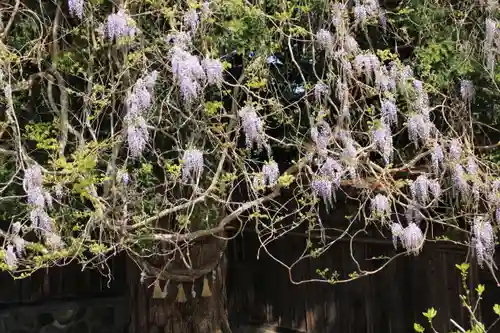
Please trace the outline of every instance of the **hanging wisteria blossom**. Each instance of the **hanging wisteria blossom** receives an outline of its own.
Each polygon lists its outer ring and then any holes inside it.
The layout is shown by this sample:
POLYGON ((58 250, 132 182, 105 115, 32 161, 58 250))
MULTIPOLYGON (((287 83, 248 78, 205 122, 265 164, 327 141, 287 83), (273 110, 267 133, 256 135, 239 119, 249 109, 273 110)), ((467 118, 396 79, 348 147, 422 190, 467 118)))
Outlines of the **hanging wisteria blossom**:
POLYGON ((371 201, 371 208, 372 214, 376 217, 382 218, 382 220, 384 220, 390 215, 391 211, 389 200, 385 195, 381 194, 377 194, 371 201))
POLYGON ((422 205, 424 205, 428 202, 429 198, 429 192, 430 182, 426 175, 419 175, 415 181, 411 183, 410 187, 410 191, 414 199, 415 200, 422 205))
POLYGON ((330 157, 327 157, 325 161, 322 165, 318 173, 322 176, 328 177, 337 187, 340 186, 340 182, 343 170, 343 168, 340 162, 330 157))
POLYGON ((419 209, 417 207, 417 203, 416 203, 411 202, 407 207, 405 213, 405 217, 408 223, 417 223, 417 224, 421 222, 423 218, 423 216, 419 209))
POLYGON ((196 9, 191 9, 185 13, 183 20, 185 25, 189 28, 192 33, 194 33, 197 29, 199 25, 200 21, 199 15, 196 9))
POLYGON ((468 193, 469 188, 465 171, 462 166, 462 165, 456 163, 452 171, 453 187, 457 192, 458 193, 464 195, 468 193))
POLYGON ((475 249, 475 254, 479 265, 482 266, 484 262, 490 263, 493 262, 493 255, 494 257, 496 238, 492 226, 489 220, 485 217, 481 216, 478 216, 474 218, 472 229, 472 234, 473 236, 472 243, 475 249))
POLYGON ((314 87, 314 92, 315 100, 318 102, 320 102, 323 96, 327 95, 329 93, 329 89, 327 85, 321 82, 318 82, 314 87))
POLYGON ((361 5, 358 5, 354 7, 354 11, 355 23, 357 25, 361 25, 361 26, 365 24, 368 17, 367 9, 365 6, 361 5))
POLYGON ((378 126, 376 126, 372 132, 372 141, 374 142, 376 149, 380 152, 383 157, 385 164, 389 164, 392 158, 393 152, 393 145, 392 134, 389 126, 384 123, 385 122, 380 122, 378 126))
POLYGON ((354 37, 350 35, 346 35, 344 39, 344 46, 343 44, 344 49, 347 54, 355 54, 359 52, 360 50, 359 44, 358 43, 354 37))
POLYGON ((263 182, 269 186, 274 186, 277 184, 279 176, 279 168, 277 163, 273 160, 265 164, 262 169, 263 178, 263 182))
POLYGON ((79 18, 81 20, 83 17, 85 0, 68 0, 68 6, 69 12, 71 16, 79 18))
POLYGON ((263 126, 263 122, 259 117, 254 107, 247 105, 241 109, 238 113, 241 120, 243 131, 245 135, 246 146, 251 149, 255 144, 259 150, 260 150, 265 141, 264 131, 263 126))
POLYGON ((223 70, 224 70, 222 62, 220 60, 216 59, 205 58, 202 63, 202 65, 206 72, 207 82, 210 84, 214 84, 218 86, 223 82, 223 70))
POLYGON ((334 45, 334 39, 332 34, 328 31, 324 29, 320 29, 317 33, 316 36, 316 40, 320 48, 329 51, 330 52, 334 45))
POLYGON ((417 146, 420 141, 424 143, 427 142, 430 137, 431 129, 431 125, 429 121, 421 114, 413 114, 408 121, 408 132, 410 140, 414 142, 417 146))
POLYGON ((127 138, 130 154, 134 158, 141 156, 146 147, 149 140, 149 133, 147 123, 145 118, 149 109, 152 104, 152 93, 158 74, 155 70, 149 74, 137 80, 132 89, 127 99, 127 113, 125 117, 125 121, 127 125, 127 138))
POLYGON ((438 174, 443 164, 444 160, 444 155, 442 147, 437 143, 435 143, 432 148, 431 151, 431 156, 432 168, 434 173, 438 174))
POLYGON ((474 176, 477 174, 477 170, 478 168, 474 157, 470 156, 467 159, 467 166, 466 168, 469 175, 474 176))
POLYGON ((416 223, 410 222, 406 228, 405 227, 400 237, 402 242, 403 247, 409 252, 417 255, 420 251, 423 245, 424 238, 421 230, 416 223))
POLYGON ((329 125, 325 120, 321 120, 315 126, 311 128, 311 138, 315 143, 320 154, 325 154, 327 148, 330 141, 332 132, 329 125))
POLYGON ((390 99, 386 98, 381 101, 381 110, 383 122, 388 126, 397 124, 397 115, 398 109, 395 103, 394 99, 390 99))
POLYGON ((312 188, 315 195, 323 199, 324 203, 327 205, 331 205, 332 201, 332 198, 334 194, 333 187, 333 185, 331 181, 325 177, 316 177, 311 183, 311 188, 312 188))
POLYGON ((130 154, 134 158, 141 156, 146 147, 149 140, 149 134, 146 123, 145 119, 141 116, 137 116, 133 121, 129 121, 127 128, 127 138, 130 154))
POLYGON ((28 198, 27 200, 30 205, 32 205, 32 209, 30 213, 30 219, 32 223, 32 227, 40 229, 43 231, 47 231, 52 230, 52 220, 45 210, 47 202, 47 200, 50 207, 52 204, 52 200, 50 194, 45 191, 43 187, 43 180, 42 171, 39 165, 35 164, 25 170, 23 182, 23 186, 28 198))
POLYGON ((459 160, 461 156, 462 152, 462 147, 461 143, 457 139, 453 139, 450 143, 449 150, 450 157, 454 160, 459 160))
POLYGON ((415 89, 416 95, 415 105, 414 106, 417 111, 424 117, 425 121, 429 122, 430 121, 429 116, 429 101, 427 92, 424 89, 422 81, 414 79, 413 84, 415 89))
POLYGON ((391 228, 392 240, 394 248, 397 249, 397 241, 402 237, 404 229, 400 223, 392 223, 390 227, 391 228))
POLYGON ((434 198, 435 199, 439 199, 439 198, 441 195, 442 191, 441 186, 438 180, 434 179, 435 180, 429 180, 428 186, 431 193, 434 198))
POLYGON ((473 84, 472 81, 468 80, 462 80, 460 83, 460 93, 462 98, 465 102, 470 103, 473 99, 475 95, 475 89, 473 84))
POLYGON ((16 222, 11 225, 11 232, 16 235, 20 233, 21 229, 22 226, 20 222, 16 222))
POLYGON ((110 40, 117 40, 124 37, 133 37, 137 34, 138 30, 135 21, 126 13, 124 9, 119 9, 117 13, 111 14, 108 16, 106 22, 100 28, 101 33, 110 40))
POLYGON ((11 245, 7 245, 5 251, 5 256, 4 261, 5 259, 5 264, 10 267, 14 267, 18 265, 17 264, 18 260, 14 251, 14 247, 11 245))
POLYGON ((375 79, 375 86, 378 91, 382 94, 392 90, 395 86, 395 82, 392 79, 389 74, 389 72, 386 66, 380 66, 379 68, 374 71, 375 79))
POLYGON ((182 160, 182 177, 183 181, 187 181, 190 178, 195 179, 201 175, 203 171, 204 167, 203 153, 199 150, 195 149, 187 149, 184 153, 182 160))
POLYGON ((180 86, 181 95, 185 102, 191 103, 198 97, 201 91, 201 85, 206 79, 205 71, 198 58, 190 53, 185 49, 186 45, 180 42, 175 39, 175 44, 170 53, 172 70, 174 78, 180 86))
POLYGON ((353 61, 353 65, 355 72, 359 75, 364 74, 369 82, 373 77, 373 76, 380 68, 380 62, 377 56, 371 53, 366 53, 368 54, 363 54, 357 55, 353 61))

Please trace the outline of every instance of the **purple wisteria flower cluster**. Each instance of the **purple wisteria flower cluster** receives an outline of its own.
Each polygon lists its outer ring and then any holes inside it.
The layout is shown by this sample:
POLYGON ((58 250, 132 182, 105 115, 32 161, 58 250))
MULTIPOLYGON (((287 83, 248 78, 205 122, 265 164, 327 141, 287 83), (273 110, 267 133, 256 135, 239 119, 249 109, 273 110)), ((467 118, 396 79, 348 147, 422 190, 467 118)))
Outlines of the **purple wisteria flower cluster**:
POLYGON ((218 59, 206 58, 200 62, 200 59, 196 56, 191 54, 188 50, 191 44, 191 39, 188 34, 181 32, 173 36, 174 45, 170 51, 171 66, 175 81, 180 85, 180 92, 184 101, 191 104, 200 94, 202 90, 202 86, 206 81, 210 84, 220 86, 223 80, 223 63, 218 59))
POLYGON ((223 80, 223 74, 224 68, 222 63, 220 60, 216 59, 205 58, 202 62, 202 65, 205 70, 208 83, 211 84, 219 86, 222 84, 223 80))
POLYGON ((314 177, 316 178, 312 180, 311 185, 312 190, 315 195, 323 199, 325 205, 330 206, 332 205, 332 199, 334 195, 334 190, 333 185, 331 180, 326 177, 314 177))
POLYGON ((68 9, 71 16, 79 18, 80 20, 82 19, 84 14, 84 10, 85 0, 68 0, 67 5, 68 3, 68 9))
POLYGON ((403 246, 407 251, 416 255, 419 253, 423 245, 424 237, 422 232, 419 226, 415 223, 411 222, 405 227, 401 236, 400 235, 401 242, 403 246))
POLYGON ((149 140, 149 134, 146 119, 147 112, 151 106, 153 99, 152 94, 158 75, 158 71, 152 71, 152 72, 138 79, 134 85, 126 100, 127 106, 127 113, 124 120, 125 120, 127 127, 127 138, 130 154, 134 158, 141 156, 149 140))
POLYGON ((10 244, 6 246, 5 253, 5 259, 4 257, 5 263, 8 267, 9 265, 9 268, 13 268, 17 266, 18 260, 18 259, 14 251, 14 249, 13 245, 10 245, 10 244))
POLYGON ((247 148, 252 149, 256 145, 258 150, 260 150, 266 141, 265 135, 264 133, 263 122, 258 115, 254 107, 250 105, 243 106, 243 108, 239 110, 238 114, 241 120, 242 128, 245 135, 245 140, 247 148))
POLYGON ((335 188, 337 188, 340 186, 341 178, 343 174, 343 168, 342 164, 338 161, 330 157, 327 157, 322 165, 319 169, 319 175, 331 181, 335 188))
POLYGON ((11 227, 12 241, 16 256, 20 259, 23 255, 26 243, 24 239, 20 236, 21 228, 21 224, 20 222, 16 222, 11 225, 11 227))
POLYGON ((196 9, 191 9, 185 13, 183 19, 184 25, 188 27, 191 33, 195 33, 200 23, 200 17, 196 9))
POLYGON ((325 96, 329 94, 329 88, 326 84, 322 82, 319 82, 315 84, 314 89, 314 94, 316 102, 321 102, 321 101, 324 95, 325 96))
POLYGON ((323 120, 319 120, 315 126, 311 128, 311 138, 316 145, 318 151, 320 155, 325 155, 327 152, 327 148, 329 144, 331 139, 332 131, 328 123, 323 120))
POLYGON ((371 81, 374 75, 379 71, 381 66, 380 61, 377 56, 369 52, 364 54, 360 54, 355 57, 353 61, 353 67, 357 75, 365 75, 368 81, 371 81))
POLYGON ((184 153, 182 160, 182 178, 185 183, 189 178, 195 180, 202 175, 204 167, 204 163, 203 154, 201 150, 195 149, 187 149, 184 153))
POLYGON ((20 222, 16 222, 11 225, 11 231, 12 241, 11 239, 12 244, 7 244, 5 248, 5 256, 4 258, 5 264, 11 268, 15 268, 19 260, 23 257, 24 253, 25 244, 26 244, 25 240, 20 236, 21 226, 20 222))
POLYGON ((114 40, 118 40, 124 37, 133 37, 137 34, 138 30, 135 21, 128 15, 122 7, 116 13, 110 14, 107 18, 105 23, 101 25, 99 29, 100 33, 110 41, 114 40))
POLYGON ((260 189, 266 186, 273 187, 277 185, 280 174, 278 164, 274 160, 270 160, 262 167, 262 172, 255 174, 253 181, 253 185, 255 189, 260 189))
POLYGON ((368 52, 366 53, 358 54, 353 60, 353 66, 355 74, 359 76, 364 75, 369 83, 374 79, 374 85, 378 92, 383 94, 389 92, 395 93, 398 86, 405 89, 406 82, 412 74, 411 70, 407 67, 400 68, 396 63, 392 62, 385 66, 374 53, 368 52))
POLYGON ((350 175, 351 178, 356 178, 357 176, 358 159, 357 158, 357 150, 355 147, 355 141, 352 137, 350 132, 345 130, 341 130, 337 135, 338 138, 342 144, 341 159, 346 168, 346 173, 350 175))
POLYGON ((32 224, 32 228, 41 230, 48 233, 52 232, 53 226, 53 222, 49 215, 47 214, 46 209, 52 207, 52 198, 49 192, 45 191, 43 187, 43 180, 42 171, 39 165, 35 164, 26 169, 25 172, 23 182, 23 187, 28 197, 27 201, 32 207, 30 215, 30 219, 32 224))
POLYGON ((424 143, 429 140, 431 136, 431 132, 432 124, 426 119, 424 115, 415 113, 409 117, 408 122, 408 132, 410 140, 413 141, 417 147, 420 141, 424 143))
MULTIPOLYGON (((32 230, 33 229, 44 238, 47 245, 51 247, 54 245, 60 247, 64 244, 61 239, 54 230, 54 220, 48 215, 47 210, 52 208, 52 197, 50 193, 43 188, 43 176, 41 167, 37 164, 34 164, 25 170, 23 182, 23 188, 27 195, 27 199, 28 203, 31 207, 30 218, 32 230), (56 238, 59 240, 57 244, 53 244, 52 240, 56 238)), ((21 258, 24 250, 25 243, 24 239, 20 236, 21 224, 17 222, 12 225, 13 240, 12 241, 12 248, 17 256, 17 259, 21 258)))
POLYGON ((494 20, 491 18, 487 18, 485 22, 485 39, 483 48, 487 67, 490 71, 493 71, 495 67, 499 43, 498 38, 499 36, 498 21, 494 20))
POLYGON ((414 79, 413 82, 415 97, 412 105, 415 111, 408 117, 408 132, 410 140, 413 141, 417 147, 419 143, 428 144, 432 134, 438 132, 430 119, 430 111, 428 95, 423 86, 422 81, 414 79))
POLYGON ((380 8, 378 0, 356 0, 355 5, 353 11, 354 11, 355 23, 357 25, 361 25, 361 26, 365 25, 368 19, 374 17, 380 17, 380 8))
POLYGON ((316 41, 318 45, 319 48, 324 50, 327 52, 327 56, 329 53, 331 56, 335 44, 333 35, 327 30, 323 29, 320 29, 316 34, 316 41))
POLYGON ((460 83, 460 93, 462 98, 465 102, 470 103, 474 99, 475 93, 475 88, 473 83, 469 80, 462 80, 460 83))
POLYGON ((433 199, 438 199, 441 194, 441 188, 440 184, 438 180, 428 179, 427 175, 423 174, 417 177, 415 181, 411 182, 410 186, 410 190, 412 197, 414 201, 421 205, 426 205, 430 200, 431 195, 435 198, 433 199))
POLYGON ((444 161, 444 153, 442 148, 440 144, 439 143, 435 142, 431 150, 431 159, 432 169, 435 174, 439 174, 440 170, 442 170, 444 161))
POLYGON ((125 170, 119 170, 117 173, 117 181, 126 186, 128 185, 130 181, 130 177, 129 173, 125 170))
POLYGON ((374 143, 375 147, 380 153, 383 157, 384 161, 386 165, 390 163, 392 159, 393 151, 393 143, 391 129, 386 123, 382 121, 377 125, 376 125, 372 131, 372 142, 374 143))
POLYGON ((421 213, 414 202, 410 202, 407 207, 405 211, 405 217, 407 222, 410 223, 415 223, 419 224, 422 221, 423 217, 422 213, 421 213))
POLYGON ((402 234, 404 229, 400 223, 391 223, 390 228, 392 236, 392 240, 394 248, 397 249, 397 243, 402 234))
POLYGON ((496 222, 500 224, 500 180, 496 179, 497 180, 494 180, 489 188, 490 192, 489 190, 487 197, 490 204, 495 211, 495 218, 496 222))
POLYGON ((326 157, 320 167, 317 174, 311 183, 311 187, 315 195, 323 199, 324 203, 328 205, 332 205, 332 201, 335 197, 335 191, 340 187, 341 183, 341 179, 344 173, 344 169, 341 163, 337 160, 330 157, 326 157))
POLYGON ((278 164, 273 160, 271 160, 263 166, 262 170, 263 180, 264 184, 266 184, 271 187, 276 185, 280 174, 278 164))
POLYGON ((481 216, 475 216, 472 227, 472 244, 474 248, 476 257, 479 265, 482 267, 483 263, 491 264, 493 262, 493 258, 495 250, 496 238, 491 224, 487 217, 481 216))
POLYGON ((391 228, 392 238, 394 247, 397 248, 397 243, 398 239, 399 239, 404 249, 410 253, 417 255, 422 248, 424 240, 423 234, 421 230, 417 224, 413 222, 409 222, 407 227, 403 228, 401 224, 397 223, 392 223, 391 228))
POLYGON ((335 27, 339 27, 344 23, 346 23, 346 18, 348 18, 348 13, 346 4, 342 3, 335 2, 332 6, 331 12, 332 14, 332 23, 335 27))
POLYGON ((397 116, 398 109, 396 104, 394 98, 384 98, 381 102, 381 108, 382 120, 385 125, 389 126, 393 126, 397 124, 398 117, 397 116))
POLYGON ((379 193, 371 200, 371 210, 372 216, 376 218, 380 218, 383 223, 390 215, 391 213, 391 208, 389 199, 384 195, 379 193))

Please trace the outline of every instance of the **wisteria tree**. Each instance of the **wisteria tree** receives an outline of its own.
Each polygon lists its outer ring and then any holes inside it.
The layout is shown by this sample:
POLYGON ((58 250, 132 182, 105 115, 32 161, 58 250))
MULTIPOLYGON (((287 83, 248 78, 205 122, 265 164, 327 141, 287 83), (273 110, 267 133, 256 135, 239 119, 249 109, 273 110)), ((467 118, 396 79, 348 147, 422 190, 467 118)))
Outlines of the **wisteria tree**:
MULTIPOLYGON (((496 1, 465 0, 449 3, 408 1, 386 4, 373 0, 336 1, 332 0, 214 0, 208 1, 116 0, 20 1, 2 2, 0 33, 0 84, 2 89, 0 129, 0 195, 3 247, 1 268, 20 279, 41 268, 78 261, 84 268, 94 268, 109 276, 108 260, 124 252, 137 269, 130 287, 138 302, 132 317, 131 332, 149 332, 153 324, 168 332, 229 332, 224 301, 224 270, 219 265, 229 240, 227 230, 238 233, 250 223, 266 252, 268 244, 298 229, 307 236, 301 260, 320 256, 341 239, 352 241, 361 234, 392 239, 397 250, 375 270, 381 270, 400 255, 418 254, 427 242, 448 241, 470 248, 475 262, 495 276, 494 256, 496 225, 500 220, 500 180, 496 163, 499 71, 497 66, 499 31, 496 1), (338 234, 329 234, 320 218, 335 211, 339 200, 355 209, 338 234), (177 302, 197 304, 188 314, 177 309, 177 302)), ((307 282, 344 283, 376 272, 361 269, 355 274, 322 272, 307 282)))

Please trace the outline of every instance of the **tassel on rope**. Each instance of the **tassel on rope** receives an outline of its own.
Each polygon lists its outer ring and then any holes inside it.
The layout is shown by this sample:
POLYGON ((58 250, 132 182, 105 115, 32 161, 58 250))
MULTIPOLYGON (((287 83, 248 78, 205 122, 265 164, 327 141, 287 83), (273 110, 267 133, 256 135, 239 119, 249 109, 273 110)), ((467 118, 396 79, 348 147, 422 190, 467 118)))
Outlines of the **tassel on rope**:
POLYGON ((203 287, 201 295, 203 297, 211 297, 212 295, 208 281, 208 278, 205 276, 203 280, 203 287))
POLYGON ((187 302, 187 301, 184 289, 182 283, 179 283, 178 286, 178 291, 176 299, 176 301, 180 303, 184 303, 187 302))
POLYGON ((168 287, 170 280, 167 280, 163 289, 162 294, 162 298, 164 298, 165 299, 168 295, 168 287))
POLYGON ((196 298, 195 283, 195 282, 193 279, 191 291, 192 298, 196 298))
POLYGON ((153 299, 159 299, 163 298, 162 295, 162 290, 161 290, 159 281, 157 278, 154 283, 153 295, 153 299))

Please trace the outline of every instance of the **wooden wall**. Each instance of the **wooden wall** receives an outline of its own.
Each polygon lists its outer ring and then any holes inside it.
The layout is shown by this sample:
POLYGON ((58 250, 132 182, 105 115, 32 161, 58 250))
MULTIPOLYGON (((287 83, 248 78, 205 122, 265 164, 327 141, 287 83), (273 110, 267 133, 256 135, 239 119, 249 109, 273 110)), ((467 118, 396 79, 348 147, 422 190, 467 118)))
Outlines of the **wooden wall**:
POLYGON ((110 280, 95 270, 86 270, 82 271, 81 266, 77 264, 73 264, 63 267, 54 267, 49 270, 41 270, 36 272, 29 278, 14 280, 8 273, 0 273, 0 309, 15 305, 19 305, 64 300, 82 300, 97 297, 107 297, 124 296, 126 288, 125 279, 124 257, 117 257, 108 264, 113 272, 113 278, 110 280))
MULTIPOLYGON (((458 295, 461 290, 459 276, 455 264, 463 262, 466 256, 465 250, 447 245, 426 244, 423 252, 418 257, 402 256, 378 273, 347 284, 333 285, 318 283, 295 285, 289 282, 288 271, 262 251, 259 260, 256 256, 259 244, 254 233, 245 233, 230 243, 228 250, 228 268, 227 285, 230 321, 235 333, 240 326, 252 324, 257 326, 270 325, 297 332, 318 333, 398 333, 413 332, 414 321, 426 324, 422 312, 434 306, 438 312, 436 327, 441 333, 452 329, 449 318, 467 327, 467 317, 460 305, 458 295)), ((117 258, 111 263, 114 278, 110 281, 95 271, 82 271, 79 265, 51 269, 50 274, 45 271, 37 272, 32 278, 14 281, 7 274, 0 274, 0 310, 24 304, 42 303, 57 300, 80 300, 98 297, 121 297, 125 295, 126 272, 123 258, 117 258)), ((317 277, 316 270, 328 268, 332 271, 337 270, 343 278, 355 270, 348 243, 342 242, 335 245, 318 259, 301 262, 293 271, 294 280, 300 280, 317 277)), ((391 242, 373 241, 354 243, 355 257, 364 269, 371 269, 378 266, 376 260, 365 260, 370 257, 391 256, 395 253, 391 242)), ((289 236, 268 247, 272 254, 278 259, 286 263, 294 261, 304 248, 304 237, 289 236)), ((493 303, 500 303, 500 290, 492 280, 489 272, 479 270, 477 281, 487 286, 482 311, 485 322, 490 323, 496 318, 492 310, 493 303)))
MULTIPOLYGON (((437 331, 444 332, 453 329, 449 321, 450 317, 462 325, 467 326, 465 313, 460 305, 459 296, 461 289, 459 275, 455 265, 464 262, 466 254, 463 249, 447 246, 428 244, 418 257, 408 256, 400 257, 379 273, 346 284, 332 285, 319 283, 296 285, 289 282, 288 270, 261 251, 260 259, 255 258, 259 244, 253 234, 247 233, 232 243, 229 250, 228 293, 230 320, 235 328, 248 324, 278 326, 288 331, 303 332, 334 333, 392 333, 413 332, 413 322, 427 323, 421 313, 433 306, 438 312, 435 323, 437 331)), ((338 270, 342 277, 355 270, 354 262, 350 256, 349 243, 343 242, 335 245, 318 259, 305 261, 293 270, 294 280, 316 277, 316 268, 338 270)), ((395 253, 391 243, 359 243, 354 246, 355 255, 364 269, 378 267, 374 261, 361 259, 385 255, 390 256, 395 253)), ((279 241, 269 249, 277 259, 289 264, 293 262, 304 248, 304 238, 291 236, 279 241)), ((483 305, 484 319, 489 323, 496 318, 492 314, 493 301, 500 303, 500 294, 495 284, 489 278, 489 271, 478 274, 480 283, 486 284, 486 297, 483 305)))

